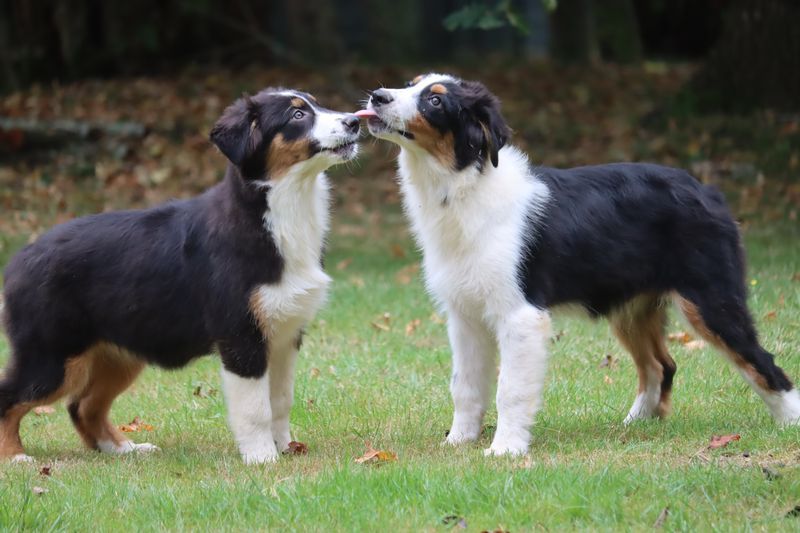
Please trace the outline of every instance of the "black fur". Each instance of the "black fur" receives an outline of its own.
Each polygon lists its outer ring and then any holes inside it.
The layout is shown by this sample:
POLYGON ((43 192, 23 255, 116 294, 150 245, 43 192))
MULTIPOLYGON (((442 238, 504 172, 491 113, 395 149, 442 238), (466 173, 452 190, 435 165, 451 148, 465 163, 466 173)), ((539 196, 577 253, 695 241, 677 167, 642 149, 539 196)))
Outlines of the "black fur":
POLYGON ((313 128, 313 109, 300 120, 292 118, 291 97, 264 91, 254 96, 242 98, 226 110, 211 132, 211 139, 230 160, 224 181, 195 199, 173 202, 147 210, 115 212, 84 217, 59 225, 19 252, 4 270, 5 324, 13 355, 0 386, 0 418, 13 404, 40 399, 55 391, 63 382, 65 362, 101 340, 119 345, 151 363, 175 369, 217 347, 226 369, 243 377, 263 376, 267 366, 267 344, 249 309, 249 296, 256 286, 280 281, 285 264, 262 220, 268 204, 265 186, 252 180, 267 178, 265 152, 278 131, 288 140, 300 138, 313 128))
POLYGON ((530 213, 530 243, 520 265, 520 278, 527 298, 535 306, 546 308, 565 303, 579 303, 594 315, 607 315, 639 294, 675 292, 697 305, 708 328, 758 371, 773 390, 789 390, 793 385, 779 367, 774 365, 773 357, 760 346, 746 303, 745 270, 744 256, 737 228, 719 191, 701 184, 685 171, 651 164, 627 164, 623 163, 567 169, 534 168, 533 172, 547 185, 551 195, 543 214, 530 213))
POLYGON ((442 133, 453 133, 456 170, 461 170, 473 164, 482 169, 487 160, 497 168, 499 150, 504 146, 511 132, 501 113, 499 100, 481 82, 462 80, 464 81, 440 83, 448 89, 445 94, 432 94, 430 86, 421 92, 418 108, 425 119, 442 133), (432 96, 437 96, 442 101, 439 106, 432 105, 430 100, 432 96))

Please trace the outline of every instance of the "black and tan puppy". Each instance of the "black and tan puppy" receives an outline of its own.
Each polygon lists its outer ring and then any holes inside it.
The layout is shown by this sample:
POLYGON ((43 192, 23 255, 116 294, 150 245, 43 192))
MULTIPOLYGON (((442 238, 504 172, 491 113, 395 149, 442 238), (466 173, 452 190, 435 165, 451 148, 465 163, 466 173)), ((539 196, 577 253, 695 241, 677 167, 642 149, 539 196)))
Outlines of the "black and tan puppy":
POLYGON ((132 383, 146 363, 177 369, 197 357, 218 349, 223 363, 222 377, 231 428, 245 463, 273 462, 291 440, 288 417, 293 395, 293 371, 302 329, 323 303, 330 278, 321 269, 321 253, 328 226, 328 185, 324 172, 328 167, 356 157, 359 126, 356 116, 323 109, 308 93, 269 89, 241 99, 228 108, 211 131, 211 140, 230 161, 224 181, 195 199, 168 203, 151 209, 108 213, 80 218, 56 227, 13 257, 5 272, 5 326, 13 353, 0 383, 0 458, 26 460, 19 433, 20 420, 32 407, 68 396, 68 410, 78 432, 89 447, 114 454, 156 449, 152 444, 134 444, 107 419, 112 401, 132 383))

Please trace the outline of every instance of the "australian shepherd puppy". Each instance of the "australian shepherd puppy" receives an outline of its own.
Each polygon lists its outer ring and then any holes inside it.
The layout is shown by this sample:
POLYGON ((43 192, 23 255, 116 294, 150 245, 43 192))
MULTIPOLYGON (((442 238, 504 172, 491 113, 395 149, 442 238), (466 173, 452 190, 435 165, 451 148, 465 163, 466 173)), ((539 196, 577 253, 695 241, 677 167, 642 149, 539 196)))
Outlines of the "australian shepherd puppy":
POLYGON ((447 314, 448 333, 453 354, 452 395, 456 412, 446 441, 452 445, 478 438, 495 372, 495 352, 499 350, 500 366, 496 397, 497 429, 487 455, 522 454, 528 450, 534 416, 541 403, 551 325, 550 309, 561 304, 579 304, 592 316, 607 316, 618 339, 634 358, 639 378, 638 394, 624 422, 667 415, 676 366, 664 343, 665 301, 673 298, 696 330, 729 357, 780 423, 797 424, 800 417, 800 397, 791 382, 760 343, 746 305, 744 256, 738 230, 719 192, 701 184, 684 171, 651 164, 615 164, 559 169, 531 166, 525 154, 506 143, 510 133, 495 97, 482 84, 445 75, 432 74, 416 78, 404 88, 375 90, 360 116, 367 117, 371 134, 399 145, 399 181, 412 230, 424 253, 424 274, 428 289, 447 314))
POLYGON ((293 398, 293 371, 303 329, 322 305, 330 279, 321 268, 321 252, 328 227, 329 195, 325 169, 356 157, 359 122, 356 116, 324 109, 309 93, 271 88, 231 104, 213 128, 209 138, 230 161, 223 181, 195 199, 171 202, 151 209, 108 213, 84 217, 57 226, 17 253, 5 270, 5 326, 11 346, 11 358, 0 382, 0 457, 27 461, 19 435, 20 419, 35 406, 68 397, 68 413, 87 447, 110 453, 154 450, 154 445, 133 443, 108 420, 111 402, 131 384, 147 363, 175 369, 216 348, 222 358, 222 381, 231 429, 245 463, 272 462, 290 443, 289 413, 293 398))

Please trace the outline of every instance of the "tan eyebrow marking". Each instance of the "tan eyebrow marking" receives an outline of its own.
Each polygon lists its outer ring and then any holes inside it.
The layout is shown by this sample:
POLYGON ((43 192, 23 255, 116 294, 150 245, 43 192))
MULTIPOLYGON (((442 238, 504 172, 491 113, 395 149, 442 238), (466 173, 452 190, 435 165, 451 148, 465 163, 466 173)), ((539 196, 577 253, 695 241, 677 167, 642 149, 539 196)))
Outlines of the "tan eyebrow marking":
POLYGON ((436 84, 435 84, 430 87, 430 91, 433 93, 439 94, 443 95, 448 93, 447 88, 443 85, 439 83, 438 83, 436 84))
POLYGON ((308 94, 308 96, 312 101, 316 103, 317 102, 317 98, 313 95, 312 94, 308 94))
POLYGON ((305 106, 306 104, 305 100, 302 100, 304 99, 297 97, 295 97, 291 99, 291 105, 294 107, 301 108, 305 106))
POLYGON ((419 75, 414 78, 413 77, 412 83, 415 84, 416 84, 423 79, 423 75, 419 75))

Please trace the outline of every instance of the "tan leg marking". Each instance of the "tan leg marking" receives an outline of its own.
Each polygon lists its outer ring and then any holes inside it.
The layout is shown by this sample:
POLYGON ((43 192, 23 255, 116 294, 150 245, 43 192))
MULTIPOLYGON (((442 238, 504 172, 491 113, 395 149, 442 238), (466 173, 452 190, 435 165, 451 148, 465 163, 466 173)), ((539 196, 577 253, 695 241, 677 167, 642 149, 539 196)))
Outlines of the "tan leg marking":
POLYGON ((84 354, 77 357, 70 358, 65 365, 65 373, 62 385, 54 392, 45 398, 32 402, 24 402, 11 407, 0 421, 0 459, 10 458, 24 453, 19 431, 22 418, 32 409, 38 406, 54 403, 65 395, 72 394, 85 388, 87 382, 92 361, 90 355, 84 354))
POLYGON ((101 343, 92 348, 91 355, 93 362, 89 379, 84 389, 74 396, 70 406, 70 414, 78 432, 87 446, 97 450, 99 441, 112 442, 116 447, 129 440, 109 419, 110 408, 114 400, 131 385, 144 368, 144 363, 117 346, 105 343, 101 343))
POLYGON ((765 379, 749 362, 731 348, 717 335, 710 330, 702 317, 699 308, 692 302, 682 297, 677 297, 677 301, 680 308, 684 315, 698 334, 717 347, 759 387, 763 390, 767 391, 771 390, 768 385, 765 379))

